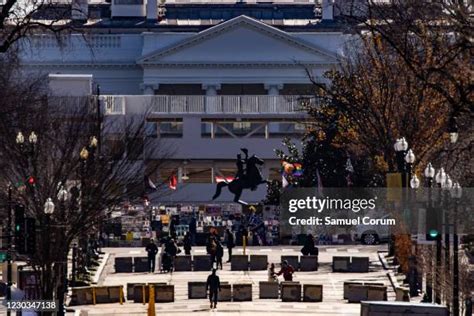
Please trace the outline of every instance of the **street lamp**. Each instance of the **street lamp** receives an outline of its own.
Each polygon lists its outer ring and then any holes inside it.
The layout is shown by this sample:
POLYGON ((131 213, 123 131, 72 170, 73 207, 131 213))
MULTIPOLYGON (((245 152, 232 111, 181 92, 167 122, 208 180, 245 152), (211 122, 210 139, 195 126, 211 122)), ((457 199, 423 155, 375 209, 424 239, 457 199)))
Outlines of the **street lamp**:
POLYGON ((55 206, 51 198, 48 198, 45 203, 44 206, 44 212, 45 214, 50 215, 54 213, 55 207, 55 206))
POLYGON ((25 140, 24 135, 20 132, 19 131, 16 137, 16 143, 21 145, 22 144, 23 144, 25 140))
POLYGON ((57 198, 58 196, 58 200, 63 202, 67 201, 68 197, 68 191, 63 188, 65 187, 61 186, 61 188, 58 193, 57 198))
POLYGON ((98 144, 98 139, 94 136, 93 135, 90 139, 90 147, 93 148, 97 148, 98 144))
POLYGON ((80 158, 85 161, 86 160, 87 160, 89 156, 89 152, 86 147, 83 147, 80 153, 80 158))
POLYGON ((414 189, 418 189, 420 185, 420 181, 416 175, 413 175, 412 179, 410 181, 410 187, 414 189))
POLYGON ((435 179, 435 180, 439 187, 443 186, 442 185, 446 180, 446 174, 444 170, 445 169, 441 167, 436 174, 435 179))
POLYGON ((452 144, 456 143, 459 137, 457 122, 455 117, 451 117, 450 122, 449 120, 448 134, 449 132, 450 141, 452 144))
POLYGON ((36 144, 38 139, 38 138, 35 132, 33 131, 32 131, 29 136, 29 142, 32 144, 36 144))
POLYGON ((452 187, 450 191, 451 197, 455 200, 454 217, 453 240, 453 316, 459 316, 459 281, 459 240, 457 232, 457 220, 458 202, 462 195, 462 189, 459 183, 455 182, 452 187))

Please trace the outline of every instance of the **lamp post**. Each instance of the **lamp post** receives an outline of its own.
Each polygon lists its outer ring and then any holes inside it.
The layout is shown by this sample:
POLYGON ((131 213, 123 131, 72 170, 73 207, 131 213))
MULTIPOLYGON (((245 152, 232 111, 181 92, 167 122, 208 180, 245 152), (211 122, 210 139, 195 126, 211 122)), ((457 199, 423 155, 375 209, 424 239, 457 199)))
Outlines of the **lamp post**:
POLYGON ((459 316, 459 242, 457 232, 457 220, 458 202, 462 195, 462 189, 458 182, 454 183, 450 192, 451 196, 454 200, 454 216, 453 239, 453 307, 452 311, 454 316, 459 316))
POLYGON ((402 187, 406 187, 407 185, 405 157, 408 148, 408 144, 405 139, 404 137, 398 139, 397 140, 394 145, 394 147, 396 154, 396 159, 398 172, 400 172, 402 177, 402 187))
MULTIPOLYGON (((437 234, 436 245, 436 268, 438 272, 441 267, 442 255, 442 243, 441 234, 437 234)), ((438 188, 442 187, 446 180, 446 174, 444 170, 445 169, 441 167, 438 171, 435 176, 435 180, 438 188)), ((435 301, 437 304, 441 304, 441 293, 440 288, 441 286, 440 275, 438 274, 436 282, 435 293, 435 301)), ((439 199, 440 199, 439 203, 441 206, 441 201, 442 195, 438 194, 439 199)))
MULTIPOLYGON (((8 245, 7 252, 7 285, 6 300, 9 301, 11 300, 11 296, 12 274, 12 202, 12 186, 13 185, 9 184, 8 189, 8 205, 7 210, 8 214, 7 219, 7 247, 8 245)), ((10 316, 11 314, 10 310, 7 310, 7 315, 10 316)))
MULTIPOLYGON (((426 185, 428 188, 428 205, 427 209, 430 213, 432 209, 432 190, 435 174, 435 170, 430 161, 426 167, 424 171, 424 175, 426 180, 426 185)), ((433 301, 433 289, 432 264, 432 260, 430 260, 428 270, 429 268, 429 273, 427 273, 426 280, 426 291, 428 303, 433 301)), ((425 232, 428 233, 430 232, 425 232)))
POLYGON ((459 135, 457 121, 456 116, 455 118, 454 116, 450 118, 448 130, 450 141, 453 144, 457 142, 459 135))

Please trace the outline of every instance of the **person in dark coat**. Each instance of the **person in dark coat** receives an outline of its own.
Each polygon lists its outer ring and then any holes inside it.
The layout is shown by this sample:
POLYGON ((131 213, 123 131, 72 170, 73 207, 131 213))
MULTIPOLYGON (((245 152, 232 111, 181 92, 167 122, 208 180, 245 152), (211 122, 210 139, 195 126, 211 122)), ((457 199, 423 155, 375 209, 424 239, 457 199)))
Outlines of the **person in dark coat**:
POLYGON ((315 246, 315 242, 314 238, 312 234, 308 234, 305 241, 303 248, 301 249, 301 253, 306 256, 307 255, 312 255, 317 256, 319 253, 319 249, 315 246))
POLYGON ((189 226, 189 230, 191 245, 193 246, 197 245, 195 243, 195 241, 197 230, 197 221, 195 216, 193 214, 193 216, 190 221, 189 226))
POLYGON ((226 244, 228 251, 228 258, 227 262, 231 262, 232 254, 232 250, 235 246, 235 236, 233 232, 230 229, 226 229, 226 233, 225 238, 226 244))
POLYGON ((216 246, 216 268, 218 269, 220 265, 220 267, 221 271, 223 269, 223 265, 222 261, 224 253, 224 249, 222 245, 219 241, 217 241, 216 246))
POLYGON ((208 276, 206 284, 206 291, 210 290, 209 291, 210 308, 216 308, 217 303, 218 299, 218 292, 221 291, 220 280, 218 276, 216 274, 217 269, 212 269, 212 274, 208 276))
POLYGON ((216 260, 217 242, 214 236, 212 235, 211 234, 206 245, 206 250, 210 257, 211 263, 213 264, 216 260))
POLYGON ((184 236, 183 243, 183 247, 186 255, 190 255, 191 253, 192 246, 192 242, 190 237, 190 233, 189 232, 184 236))
POLYGON ((149 244, 147 245, 145 249, 147 253, 148 257, 148 262, 149 272, 153 273, 155 269, 156 257, 157 252, 158 254, 158 248, 155 243, 153 239, 151 239, 149 244))

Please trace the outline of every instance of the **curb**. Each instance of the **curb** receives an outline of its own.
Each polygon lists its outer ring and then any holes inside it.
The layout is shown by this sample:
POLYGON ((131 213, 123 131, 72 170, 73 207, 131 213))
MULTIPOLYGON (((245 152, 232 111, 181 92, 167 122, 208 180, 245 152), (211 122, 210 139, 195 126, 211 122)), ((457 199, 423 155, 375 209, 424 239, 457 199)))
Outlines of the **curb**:
POLYGON ((110 255, 109 253, 105 253, 103 258, 92 280, 92 283, 97 284, 98 284, 99 281, 103 271, 106 265, 110 255))

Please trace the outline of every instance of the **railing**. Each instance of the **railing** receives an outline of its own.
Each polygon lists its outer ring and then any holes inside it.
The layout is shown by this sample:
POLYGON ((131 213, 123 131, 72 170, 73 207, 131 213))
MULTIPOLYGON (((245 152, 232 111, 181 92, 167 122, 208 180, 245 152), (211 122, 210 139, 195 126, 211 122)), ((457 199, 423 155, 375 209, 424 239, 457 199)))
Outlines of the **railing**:
POLYGON ((280 114, 302 112, 303 110, 301 105, 302 101, 315 103, 317 101, 314 97, 282 95, 277 96, 259 95, 239 95, 211 96, 189 95, 158 95, 152 96, 140 95, 118 96, 102 96, 105 104, 106 113, 110 115, 117 114, 124 114, 127 112, 135 112, 147 109, 153 114, 197 113, 214 114, 242 114, 275 113, 280 114))

